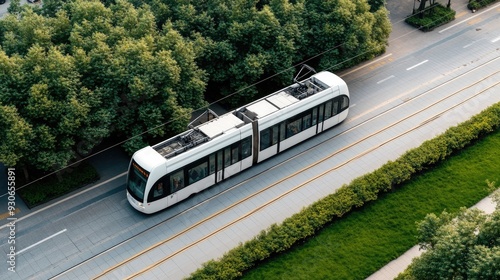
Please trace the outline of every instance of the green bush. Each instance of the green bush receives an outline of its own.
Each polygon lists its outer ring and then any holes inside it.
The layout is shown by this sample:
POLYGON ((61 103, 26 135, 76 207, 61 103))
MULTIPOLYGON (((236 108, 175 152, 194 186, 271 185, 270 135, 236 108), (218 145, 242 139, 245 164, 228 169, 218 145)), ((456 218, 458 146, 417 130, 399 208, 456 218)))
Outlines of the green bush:
POLYGON ((471 10, 477 10, 490 4, 499 0, 469 0, 468 7, 471 10))
POLYGON ((55 174, 22 188, 18 192, 29 208, 31 208, 63 195, 90 183, 94 182, 99 179, 99 175, 93 166, 87 163, 83 163, 70 173, 66 173, 61 179, 55 174))
POLYGON ((471 1, 470 3, 469 1, 468 7, 467 5, 468 9, 473 10, 478 10, 481 6, 480 2, 475 1, 471 1))
POLYGON ((454 10, 445 7, 438 3, 436 3, 423 11, 412 15, 404 20, 409 24, 423 31, 430 31, 437 27, 449 22, 455 19, 456 12, 454 10), (422 12, 424 16, 420 18, 422 12))
POLYGON ((314 203, 287 219, 280 225, 273 225, 267 230, 262 232, 255 238, 229 251, 218 261, 210 261, 191 275, 189 279, 233 279, 241 276, 243 272, 268 257, 288 249, 300 241, 312 236, 331 221, 351 211, 355 207, 363 206, 367 202, 377 199, 379 192, 395 189, 398 185, 407 181, 414 175, 433 166, 458 151, 471 144, 476 140, 500 128, 500 103, 497 103, 467 121, 449 129, 445 133, 425 142, 420 146, 408 151, 395 161, 390 161, 375 171, 355 179, 348 185, 344 185, 334 193, 314 203))

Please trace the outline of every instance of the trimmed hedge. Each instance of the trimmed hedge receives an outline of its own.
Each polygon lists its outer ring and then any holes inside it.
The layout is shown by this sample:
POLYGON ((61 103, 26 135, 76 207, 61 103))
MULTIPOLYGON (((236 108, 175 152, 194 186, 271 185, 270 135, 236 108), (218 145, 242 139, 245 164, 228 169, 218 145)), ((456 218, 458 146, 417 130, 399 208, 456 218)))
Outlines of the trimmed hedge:
POLYGON ((62 179, 59 179, 56 174, 50 176, 39 181, 22 188, 18 190, 18 193, 29 208, 32 208, 68 193, 90 183, 97 181, 100 177, 94 167, 89 164, 84 162, 74 171, 70 173, 66 173, 62 179))
POLYGON ((360 207, 369 201, 377 199, 379 192, 393 190, 399 185, 409 180, 412 176, 433 166, 437 163, 449 157, 452 153, 456 152, 473 143, 478 139, 500 128, 500 103, 497 103, 467 121, 448 129, 445 133, 425 142, 420 146, 408 151, 395 161, 390 161, 375 171, 355 179, 349 184, 343 186, 335 192, 305 208, 300 212, 284 220, 281 225, 273 225, 251 240, 241 244, 228 252, 218 261, 211 260, 203 265, 203 267, 194 272, 188 279, 233 279, 242 276, 243 272, 263 260, 274 254, 285 251, 298 242, 312 236, 318 231, 334 219, 341 217, 356 207, 360 207))
POLYGON ((420 19, 419 13, 412 15, 405 19, 405 22, 421 30, 426 32, 431 31, 435 28, 447 23, 455 19, 456 12, 450 8, 447 8, 438 3, 435 4, 425 9, 420 13, 424 13, 424 17, 420 19))
POLYGON ((499 1, 497 0, 469 0, 468 7, 469 9, 474 11, 486 6, 494 2, 499 1))

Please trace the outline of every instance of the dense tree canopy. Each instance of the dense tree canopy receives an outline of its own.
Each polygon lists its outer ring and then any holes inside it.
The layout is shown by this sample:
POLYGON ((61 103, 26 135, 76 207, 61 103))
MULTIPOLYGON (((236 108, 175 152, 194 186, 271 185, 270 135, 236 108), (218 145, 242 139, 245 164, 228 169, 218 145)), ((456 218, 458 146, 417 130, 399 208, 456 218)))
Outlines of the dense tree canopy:
POLYGON ((499 194, 497 190, 495 199, 497 204, 496 210, 491 214, 486 214, 477 209, 462 209, 458 217, 445 212, 440 215, 430 214, 418 224, 419 243, 422 248, 427 250, 420 257, 416 258, 405 272, 396 278, 402 280, 425 279, 500 279, 500 213, 499 194))
POLYGON ((232 107, 254 99, 256 95, 270 93, 278 88, 256 88, 253 84, 266 77, 274 77, 270 85, 276 87, 291 83, 295 69, 291 66, 307 60, 319 70, 343 68, 383 52, 390 32, 390 26, 386 10, 378 0, 231 0, 191 1, 187 0, 45 0, 41 7, 17 4, 11 7, 10 14, 0 20, 0 121, 9 128, 0 135, 3 144, 4 138, 16 144, 9 153, 2 153, 1 161, 11 164, 30 165, 45 170, 62 167, 75 157, 76 147, 81 151, 89 151, 103 138, 113 135, 128 137, 139 135, 124 145, 131 152, 143 146, 152 138, 166 137, 184 130, 193 110, 206 105, 205 96, 231 96, 228 100, 232 107))
MULTIPOLYGON (((59 7, 53 17, 45 17, 29 8, 21 9, 20 14, 10 14, 0 22, 0 74, 0 104, 2 108, 2 121, 10 123, 12 130, 21 129, 26 133, 15 134, 19 143, 0 161, 12 164, 30 165, 43 170, 49 170, 62 167, 75 157, 75 146, 82 152, 90 149, 103 138, 115 133, 130 137, 149 130, 147 137, 163 136, 184 130, 192 109, 204 105, 203 97, 206 81, 205 74, 195 63, 194 45, 169 26, 158 29, 153 15, 148 7, 135 8, 126 1, 118 1, 106 8, 101 2, 76 0, 59 7), (160 126, 170 120, 174 120, 168 126, 160 126)), ((126 145, 131 151, 146 145, 142 137, 137 137, 126 145)))
POLYGON ((297 63, 308 60, 320 70, 327 69, 334 70, 350 66, 384 52, 391 29, 387 10, 381 5, 382 1, 372 0, 371 5, 365 0, 278 0, 188 1, 130 0, 135 5, 140 6, 146 3, 154 7, 159 26, 168 21, 185 37, 193 40, 200 46, 196 61, 209 75, 209 84, 216 84, 222 95, 236 93, 231 99, 233 105, 244 103, 255 98, 256 89, 247 87, 264 78, 278 73, 282 73, 273 79, 280 87, 291 82, 294 71, 291 67, 297 63))

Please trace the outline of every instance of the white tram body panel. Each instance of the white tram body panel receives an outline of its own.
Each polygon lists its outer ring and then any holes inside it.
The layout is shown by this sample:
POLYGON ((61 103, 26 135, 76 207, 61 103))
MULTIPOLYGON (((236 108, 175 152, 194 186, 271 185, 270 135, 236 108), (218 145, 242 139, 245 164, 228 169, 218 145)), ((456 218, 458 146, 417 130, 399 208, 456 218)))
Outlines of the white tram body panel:
POLYGON ((327 72, 321 72, 302 82, 302 85, 289 87, 258 100, 237 110, 242 112, 256 123, 258 134, 254 136, 254 140, 265 136, 273 138, 268 145, 263 145, 263 139, 254 143, 258 148, 254 162, 261 162, 327 129, 332 127, 341 122, 347 117, 349 96, 347 87, 344 81, 334 74, 327 72), (321 120, 318 116, 321 112, 326 112, 328 106, 331 114, 326 119, 326 113, 322 115, 321 120), (290 132, 295 124, 293 120, 297 121, 297 132, 290 132), (346 97, 347 103, 342 105, 341 100, 342 95, 346 97), (271 132, 265 131, 271 128, 271 132), (298 120, 302 114, 302 119, 298 120))
POLYGON ((236 160, 232 158, 231 150, 226 151, 222 150, 243 139, 252 137, 252 129, 251 124, 246 124, 232 114, 227 114, 209 122, 196 127, 197 134, 207 139, 195 139, 200 143, 181 145, 182 138, 194 134, 195 130, 191 130, 160 143, 152 147, 148 146, 136 152, 132 158, 129 174, 133 172, 135 165, 142 170, 141 174, 148 173, 144 191, 134 197, 129 189, 126 195, 131 205, 138 210, 145 213, 153 213, 170 206, 185 199, 191 195, 198 192, 251 166, 253 161, 251 155, 241 160, 236 160), (209 167, 208 158, 205 164, 185 171, 187 165, 201 160, 217 153, 221 151, 220 168, 215 171, 216 166, 209 167), (158 199, 149 200, 150 196, 158 182, 163 183, 163 191, 167 194, 158 199), (165 175, 174 174, 177 172, 182 179, 175 183, 175 178, 165 178, 165 175), (224 154, 229 161, 224 164, 224 154), (196 179, 190 171, 197 172, 196 179), (178 190, 175 184, 179 184, 178 190), (218 139, 212 142, 211 139, 218 139))
POLYGON ((132 157, 127 178, 127 199, 134 208, 145 213, 153 213, 170 206, 225 179, 230 177, 303 141, 343 121, 348 115, 349 97, 347 86, 341 78, 329 72, 320 72, 303 81, 297 83, 251 103, 234 111, 221 116, 153 146, 146 147, 136 152, 132 157))
MULTIPOLYGON (((279 107, 279 109, 261 117, 258 121, 259 127, 259 131, 262 131, 275 125, 283 122, 301 113, 329 100, 334 96, 331 87, 314 96, 311 96, 306 104, 302 103, 299 99, 293 98, 296 100, 290 100, 290 103, 282 103, 283 107, 279 107)), ((279 139, 277 143, 264 150, 261 150, 258 155, 258 163, 279 153, 311 137, 322 131, 326 126, 330 127, 334 125, 324 125, 320 132, 318 131, 317 126, 312 126, 291 137, 284 139, 279 139)), ((327 123, 338 123, 334 121, 327 123)), ((269 102, 273 102, 274 100, 270 99, 269 102)), ((264 100, 259 103, 267 102, 264 100)))

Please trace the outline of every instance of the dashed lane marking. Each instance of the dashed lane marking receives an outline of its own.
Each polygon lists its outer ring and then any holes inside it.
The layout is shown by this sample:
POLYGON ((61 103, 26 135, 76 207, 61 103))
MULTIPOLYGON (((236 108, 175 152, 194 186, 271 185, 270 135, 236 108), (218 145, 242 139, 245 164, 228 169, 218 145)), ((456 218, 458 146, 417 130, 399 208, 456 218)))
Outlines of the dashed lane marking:
POLYGON ((421 62, 406 69, 408 71, 413 69, 424 64, 428 62, 430 60, 425 60, 421 62))
POLYGON ((395 77, 396 76, 392 75, 384 79, 377 82, 377 84, 380 84, 386 81, 395 77))
POLYGON ((16 255, 18 255, 40 244, 54 237, 67 231, 67 229, 64 229, 46 238, 31 245, 17 252, 16 251, 16 255))

